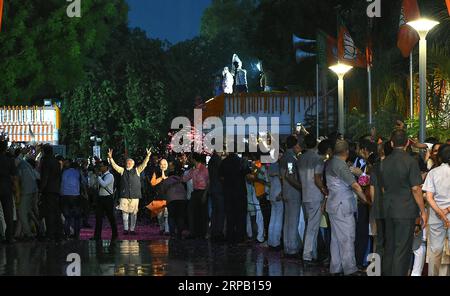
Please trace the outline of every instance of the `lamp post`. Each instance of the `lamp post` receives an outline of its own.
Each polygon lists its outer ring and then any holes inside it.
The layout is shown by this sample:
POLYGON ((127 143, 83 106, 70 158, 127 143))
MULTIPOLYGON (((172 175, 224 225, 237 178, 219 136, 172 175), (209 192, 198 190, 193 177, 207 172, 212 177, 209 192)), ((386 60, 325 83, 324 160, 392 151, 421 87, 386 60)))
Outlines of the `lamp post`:
POLYGON ((426 37, 429 31, 433 29, 439 22, 423 18, 406 23, 411 27, 416 30, 420 37, 419 48, 419 67, 420 89, 420 107, 419 116, 420 124, 419 139, 421 143, 424 143, 426 138, 426 105, 427 83, 426 79, 427 63, 427 44, 426 37))
POLYGON ((339 132, 344 135, 345 133, 345 127, 344 104, 344 75, 354 67, 341 63, 337 64, 328 68, 333 71, 338 77, 338 122, 339 132))

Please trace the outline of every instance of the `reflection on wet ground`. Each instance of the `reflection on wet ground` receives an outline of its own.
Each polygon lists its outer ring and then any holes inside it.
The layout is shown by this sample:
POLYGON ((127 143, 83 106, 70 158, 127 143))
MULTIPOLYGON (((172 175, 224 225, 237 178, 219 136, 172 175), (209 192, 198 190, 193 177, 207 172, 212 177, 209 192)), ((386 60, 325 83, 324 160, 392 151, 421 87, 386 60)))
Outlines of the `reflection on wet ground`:
POLYGON ((113 244, 107 241, 97 243, 93 241, 66 241, 60 244, 35 242, 19 243, 12 245, 0 245, 0 275, 7 275, 30 276, 45 275, 64 276, 68 267, 67 256, 72 253, 79 253, 81 260, 81 276, 235 276, 304 276, 327 275, 327 270, 321 267, 309 268, 304 268, 300 260, 283 258, 280 252, 275 252, 263 247, 252 244, 245 246, 232 246, 224 244, 213 244, 208 241, 184 241, 156 240, 154 241, 119 241, 113 244))

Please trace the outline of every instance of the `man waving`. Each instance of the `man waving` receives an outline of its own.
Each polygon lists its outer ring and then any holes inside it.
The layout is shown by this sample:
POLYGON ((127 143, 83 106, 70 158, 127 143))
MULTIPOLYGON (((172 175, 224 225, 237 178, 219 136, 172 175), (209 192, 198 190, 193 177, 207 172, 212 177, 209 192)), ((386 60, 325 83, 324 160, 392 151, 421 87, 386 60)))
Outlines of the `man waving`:
POLYGON ((139 201, 142 197, 141 190, 141 184, 140 175, 145 169, 149 161, 151 154, 151 149, 146 149, 147 155, 142 164, 135 168, 135 161, 132 159, 126 159, 126 169, 116 164, 112 156, 113 154, 113 150, 109 149, 108 155, 108 159, 114 170, 115 170, 121 175, 120 190, 120 204, 119 209, 123 212, 124 235, 136 235, 135 229, 137 217, 137 213, 139 208, 139 201))

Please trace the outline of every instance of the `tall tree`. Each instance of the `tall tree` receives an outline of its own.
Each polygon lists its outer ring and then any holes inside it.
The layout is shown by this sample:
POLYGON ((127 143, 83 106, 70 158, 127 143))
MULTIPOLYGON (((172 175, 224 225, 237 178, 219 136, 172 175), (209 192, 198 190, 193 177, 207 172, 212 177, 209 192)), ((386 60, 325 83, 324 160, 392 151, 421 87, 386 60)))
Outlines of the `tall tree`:
POLYGON ((0 83, 0 97, 3 103, 25 104, 30 103, 30 99, 55 96, 76 86, 84 77, 86 67, 107 51, 105 45, 107 40, 118 25, 126 22, 128 9, 125 0, 82 0, 81 5, 82 14, 80 18, 69 18, 66 11, 69 3, 65 1, 55 0, 37 0, 33 1, 5 1, 2 29, 0 36, 1 53, 0 66, 2 70, 2 79, 0 83), (15 101, 6 101, 13 98, 15 101))
POLYGON ((67 144, 71 155, 86 155, 89 151, 90 137, 95 129, 104 140, 103 149, 111 147, 123 152, 127 142, 130 154, 145 146, 158 144, 170 125, 166 118, 168 100, 166 94, 166 72, 163 45, 160 41, 148 39, 141 30, 131 30, 123 26, 113 33, 113 38, 106 44, 111 50, 99 59, 86 79, 79 86, 63 95, 63 130, 62 135, 63 143, 67 144), (79 143, 74 143, 72 139, 78 139, 79 143))

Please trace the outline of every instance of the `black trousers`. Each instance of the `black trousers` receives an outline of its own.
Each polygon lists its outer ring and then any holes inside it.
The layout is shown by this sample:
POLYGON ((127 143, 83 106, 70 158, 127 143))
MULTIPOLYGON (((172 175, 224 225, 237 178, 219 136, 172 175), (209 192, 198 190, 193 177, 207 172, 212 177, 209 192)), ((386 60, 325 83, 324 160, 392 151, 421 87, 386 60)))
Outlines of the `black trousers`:
POLYGON ((44 204, 44 212, 45 222, 47 230, 46 235, 47 233, 47 238, 52 239, 62 239, 62 224, 60 204, 60 195, 56 193, 44 193, 42 197, 44 204))
POLYGON ((223 193, 217 192, 219 193, 211 193, 211 204, 212 208, 211 219, 211 238, 217 238, 224 239, 225 217, 225 211, 224 198, 223 193))
POLYGON ((415 219, 397 219, 387 218, 385 221, 385 243, 384 256, 382 264, 383 275, 388 276, 407 276, 413 254, 412 248, 414 235, 415 219))
POLYGON ((235 85, 235 92, 240 93, 247 93, 248 91, 248 86, 244 85, 235 85))
POLYGON ((247 198, 244 193, 240 195, 230 194, 225 194, 225 201, 226 227, 226 238, 228 242, 233 243, 239 243, 244 241, 246 236, 247 210, 247 198))
POLYGON ((74 234, 75 238, 79 238, 81 226, 82 211, 81 206, 81 196, 62 196, 61 199, 62 211, 65 218, 64 229, 66 235, 70 235, 70 227, 74 228, 74 234))
POLYGON ((101 236, 104 216, 106 216, 110 224, 112 231, 112 238, 117 238, 118 234, 117 225, 114 213, 114 200, 112 195, 110 196, 98 196, 96 206, 96 221, 94 237, 100 239, 101 239, 101 236))
POLYGON ((90 211, 90 203, 89 198, 86 198, 81 196, 80 199, 81 210, 82 218, 82 223, 84 224, 88 224, 88 222, 90 211))
POLYGON ((168 220, 170 232, 171 236, 177 236, 177 238, 181 238, 182 234, 182 232, 185 228, 186 209, 187 205, 186 201, 184 200, 175 200, 177 201, 172 201, 168 203, 167 207, 168 211, 168 220))
POLYGON ((207 232, 208 222, 208 205, 207 200, 202 201, 205 190, 194 190, 191 195, 192 211, 193 218, 192 236, 198 238, 205 238, 207 232))
POLYGON ((376 222, 377 234, 375 238, 375 253, 376 253, 380 256, 382 264, 383 266, 383 262, 385 250, 385 220, 383 219, 376 219, 376 222))
POLYGON ((14 202, 12 194, 5 194, 1 192, 0 193, 0 200, 3 210, 4 217, 6 225, 5 236, 6 240, 12 240, 14 235, 14 223, 13 216, 14 208, 13 204, 14 202))
MULTIPOLYGON (((325 260, 331 258, 330 250, 331 238, 331 228, 329 227, 323 230, 319 227, 318 240, 318 247, 317 245, 319 261, 320 260, 325 260)), ((328 215, 326 215, 327 225, 331 225, 329 220, 328 215)))
POLYGON ((363 266, 365 261, 369 240, 369 210, 370 212, 369 206, 359 202, 358 205, 358 214, 356 223, 355 250, 356 264, 359 266, 363 266))

